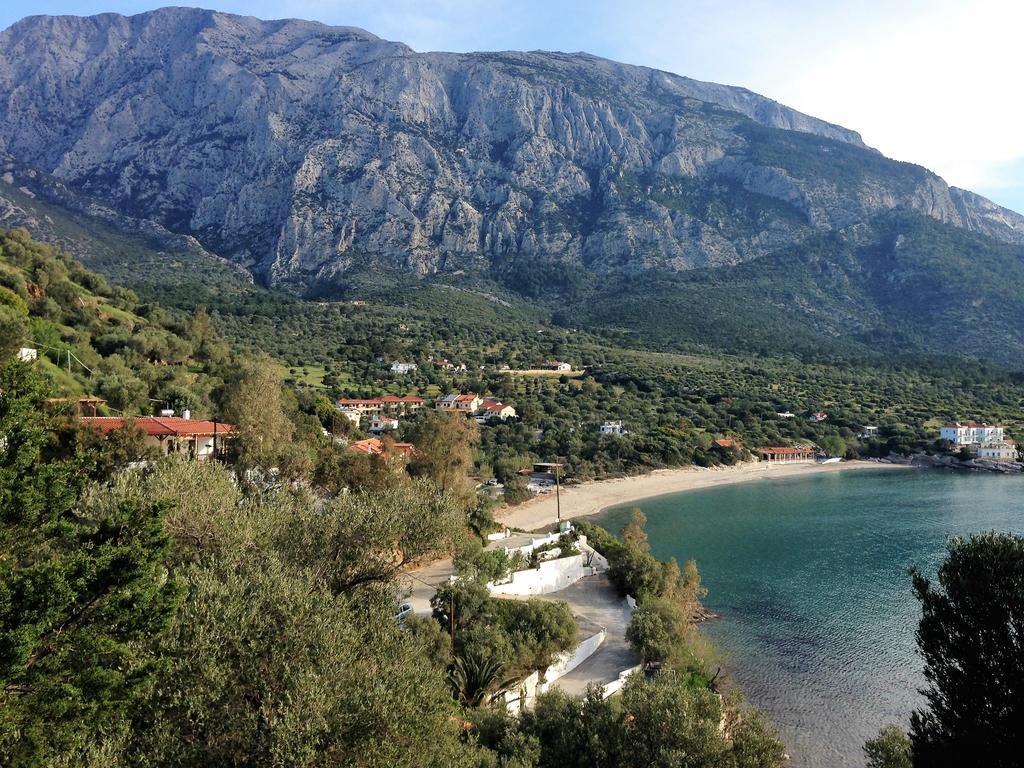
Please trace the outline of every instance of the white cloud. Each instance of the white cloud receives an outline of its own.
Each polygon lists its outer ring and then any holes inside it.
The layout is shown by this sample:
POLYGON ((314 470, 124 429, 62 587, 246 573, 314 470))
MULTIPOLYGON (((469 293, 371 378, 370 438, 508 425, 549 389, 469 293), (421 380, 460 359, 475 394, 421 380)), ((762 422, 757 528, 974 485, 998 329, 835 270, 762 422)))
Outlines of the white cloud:
POLYGON ((1000 177, 1015 160, 1024 157, 1024 100, 1020 99, 1019 37, 1024 25, 1024 5, 990 0, 978 0, 971 4, 939 3, 881 26, 862 27, 839 38, 843 41, 793 80, 790 86, 780 85, 779 98, 788 98, 793 105, 860 131, 867 142, 896 158, 921 163, 942 174, 951 183, 967 187, 998 186, 1000 177))

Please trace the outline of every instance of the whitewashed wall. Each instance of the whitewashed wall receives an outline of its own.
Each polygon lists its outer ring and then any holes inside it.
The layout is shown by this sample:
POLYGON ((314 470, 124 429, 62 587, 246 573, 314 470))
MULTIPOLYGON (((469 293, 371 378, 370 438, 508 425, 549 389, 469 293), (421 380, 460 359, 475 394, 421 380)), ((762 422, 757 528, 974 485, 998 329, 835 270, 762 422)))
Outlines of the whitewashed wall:
POLYGON ((606 638, 606 632, 603 630, 587 638, 571 651, 559 655, 553 664, 545 670, 543 676, 536 670, 529 676, 514 690, 505 693, 505 703, 510 713, 517 714, 524 708, 532 707, 538 695, 547 691, 553 682, 572 671, 596 652, 606 638))
POLYGON ((608 698, 621 690, 630 675, 641 671, 641 665, 621 671, 617 679, 606 684, 604 688, 603 698, 608 698))
POLYGON ((508 582, 498 584, 490 583, 488 586, 492 594, 525 596, 546 594, 559 591, 575 583, 585 576, 594 573, 593 569, 584 566, 585 555, 581 554, 542 562, 537 568, 514 572, 508 582))
POLYGON ((487 584, 491 594, 525 596, 547 594, 565 589, 586 576, 604 572, 608 569, 608 563, 605 558, 587 545, 585 537, 581 537, 577 544, 582 553, 568 557, 544 561, 536 568, 513 572, 507 582, 487 584))

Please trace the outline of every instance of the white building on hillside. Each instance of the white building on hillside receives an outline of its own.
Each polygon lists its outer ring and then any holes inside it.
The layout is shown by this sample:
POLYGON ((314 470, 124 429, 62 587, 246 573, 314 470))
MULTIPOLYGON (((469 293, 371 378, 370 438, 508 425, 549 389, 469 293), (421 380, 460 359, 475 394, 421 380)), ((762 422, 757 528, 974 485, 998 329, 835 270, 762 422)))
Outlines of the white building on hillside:
POLYGON ((989 459, 1005 461, 1017 461, 1019 457, 1016 444, 1012 441, 1003 441, 999 442, 987 443, 979 445, 977 455, 978 459, 989 459))
POLYGON ((390 366, 390 370, 395 373, 403 374, 418 370, 418 365, 414 363, 400 362, 402 361, 394 360, 390 366))
POLYGON ((358 427, 360 423, 362 413, 359 409, 352 407, 336 407, 339 413, 346 418, 356 426, 358 427))
POLYGON ((616 421, 605 421, 600 427, 600 433, 608 435, 624 435, 628 433, 620 419, 616 421))
POLYGON ((483 401, 478 395, 472 393, 468 394, 452 393, 435 399, 435 409, 445 411, 454 411, 469 414, 475 414, 480 407, 483 401))
POLYGON ((539 369, 559 371, 562 372, 570 372, 572 368, 571 364, 567 362, 556 360, 546 360, 538 366, 539 369))
POLYGON ((968 422, 957 422, 944 425, 940 431, 940 438, 949 442, 956 447, 979 444, 998 443, 1004 442, 1004 427, 997 425, 990 425, 986 423, 968 422))
POLYGON ((372 419, 369 432, 377 434, 386 431, 398 430, 399 422, 398 418, 379 414, 374 414, 372 419))
POLYGON ((162 455, 182 455, 201 460, 205 460, 218 457, 225 450, 225 441, 235 438, 237 433, 233 425, 221 422, 190 419, 190 413, 186 410, 183 417, 165 416, 142 416, 133 418, 97 416, 81 416, 78 423, 104 434, 126 428, 133 428, 142 432, 144 445, 155 449, 162 455))
POLYGON ((516 417, 517 413, 515 408, 500 401, 494 398, 484 398, 477 411, 477 417, 478 421, 506 421, 507 419, 516 417))

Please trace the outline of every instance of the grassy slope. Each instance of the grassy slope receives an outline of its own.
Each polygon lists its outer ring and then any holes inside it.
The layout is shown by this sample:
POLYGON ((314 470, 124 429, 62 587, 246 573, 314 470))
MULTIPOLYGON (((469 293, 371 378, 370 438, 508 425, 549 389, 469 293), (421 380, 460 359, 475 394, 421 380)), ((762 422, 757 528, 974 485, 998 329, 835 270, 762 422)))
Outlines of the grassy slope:
POLYGON ((9 313, 12 307, 21 321, 14 327, 23 338, 7 343, 34 347, 40 352, 35 366, 51 380, 55 393, 72 398, 85 394, 106 398, 112 411, 135 415, 152 413, 155 407, 191 408, 198 416, 212 412, 211 391, 221 383, 211 372, 211 366, 229 354, 224 343, 208 336, 193 336, 188 318, 172 316, 156 304, 141 304, 132 292, 110 284, 103 276, 87 269, 71 257, 46 244, 31 240, 23 231, 0 230, 0 297, 7 304, 3 309, 9 313))

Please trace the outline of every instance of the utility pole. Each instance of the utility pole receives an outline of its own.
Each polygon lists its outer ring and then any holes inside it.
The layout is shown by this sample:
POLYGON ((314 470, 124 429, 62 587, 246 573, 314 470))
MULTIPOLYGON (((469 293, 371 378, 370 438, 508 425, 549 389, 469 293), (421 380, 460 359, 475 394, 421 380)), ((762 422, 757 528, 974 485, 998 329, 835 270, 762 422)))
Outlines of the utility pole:
POLYGON ((455 637, 455 624, 454 601, 454 590, 452 590, 450 594, 450 625, 451 647, 453 653, 454 653, 455 637))
POLYGON ((561 465, 557 463, 555 467, 556 491, 556 522, 559 526, 561 521, 560 504, 560 471, 561 465))

